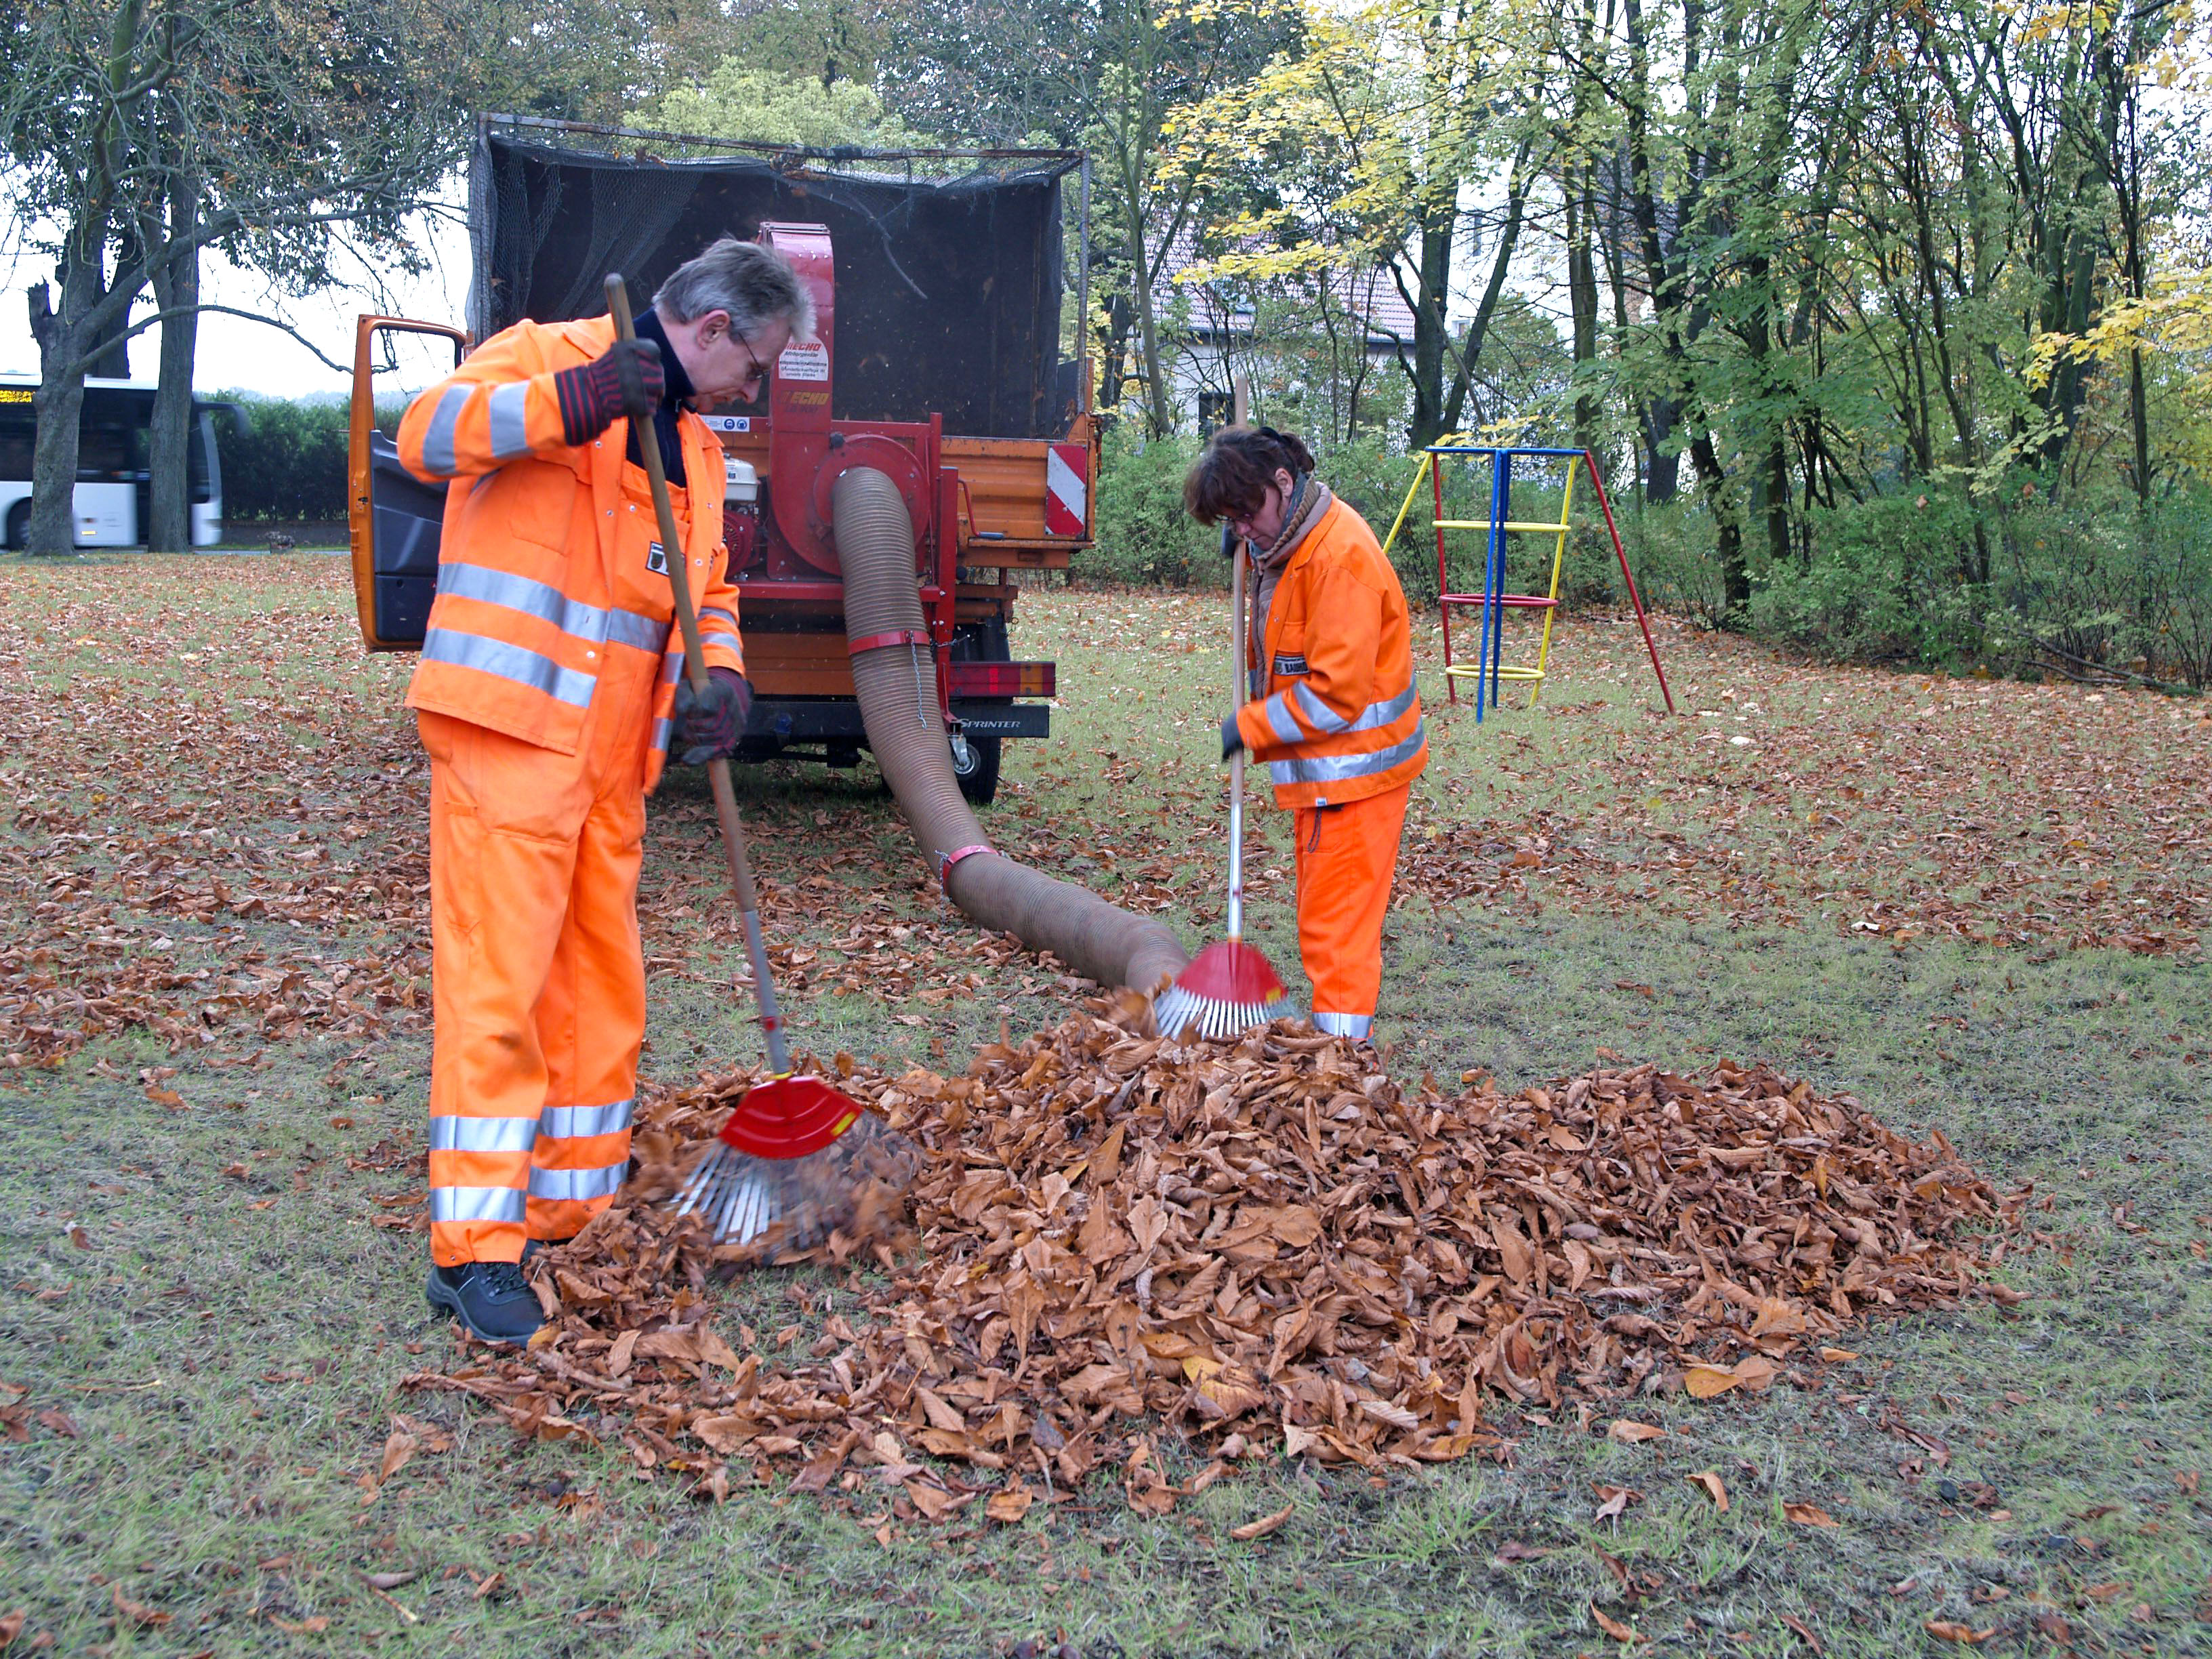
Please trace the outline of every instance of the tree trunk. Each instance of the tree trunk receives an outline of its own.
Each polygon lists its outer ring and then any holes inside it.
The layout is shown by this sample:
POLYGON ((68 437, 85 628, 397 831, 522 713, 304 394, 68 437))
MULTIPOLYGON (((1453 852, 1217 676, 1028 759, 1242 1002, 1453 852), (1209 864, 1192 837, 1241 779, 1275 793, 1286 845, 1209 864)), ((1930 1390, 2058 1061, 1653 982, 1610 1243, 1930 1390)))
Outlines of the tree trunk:
MULTIPOLYGON (((192 547, 188 460, 197 325, 199 280, 198 245, 185 246, 155 269, 154 285, 158 309, 185 311, 162 321, 157 388, 151 413, 149 464, 150 477, 148 547, 156 552, 189 551, 192 547)), ((170 210, 172 242, 189 238, 198 212, 198 183, 179 176, 171 181, 170 210)))
MULTIPOLYGON (((32 471, 32 506, 27 534, 28 550, 40 554, 69 554, 75 550, 74 489, 77 477, 85 372, 80 365, 96 337, 97 325, 88 325, 87 318, 103 296, 100 267, 97 260, 71 260, 64 271, 59 310, 40 319, 33 299, 33 328, 41 348, 41 383, 34 398, 36 428, 32 471)), ((73 235, 72 246, 84 239, 73 235)))
POLYGON ((1594 453, 1599 446, 1599 400, 1594 386, 1598 359, 1598 289, 1593 251, 1595 197, 1585 165, 1578 161, 1571 167, 1565 181, 1567 209, 1567 270, 1572 333, 1571 348, 1577 387, 1574 406, 1575 444, 1594 453))
POLYGON ((1417 449, 1437 441, 1445 431, 1443 372, 1448 323, 1444 309, 1449 285, 1456 204, 1455 197, 1437 223, 1433 211, 1425 212, 1421 225, 1418 289, 1413 297, 1415 315, 1413 362, 1410 372, 1413 387, 1409 447, 1417 449))

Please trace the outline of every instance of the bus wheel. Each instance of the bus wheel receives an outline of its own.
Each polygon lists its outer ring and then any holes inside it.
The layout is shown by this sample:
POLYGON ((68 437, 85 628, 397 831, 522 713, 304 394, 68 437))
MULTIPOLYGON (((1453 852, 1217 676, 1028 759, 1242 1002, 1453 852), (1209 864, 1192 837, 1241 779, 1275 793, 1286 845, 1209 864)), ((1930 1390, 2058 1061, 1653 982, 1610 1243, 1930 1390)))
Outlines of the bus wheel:
POLYGON ((9 550, 21 550, 27 546, 28 539, 31 504, 27 499, 15 503, 8 513, 5 524, 5 546, 9 550))

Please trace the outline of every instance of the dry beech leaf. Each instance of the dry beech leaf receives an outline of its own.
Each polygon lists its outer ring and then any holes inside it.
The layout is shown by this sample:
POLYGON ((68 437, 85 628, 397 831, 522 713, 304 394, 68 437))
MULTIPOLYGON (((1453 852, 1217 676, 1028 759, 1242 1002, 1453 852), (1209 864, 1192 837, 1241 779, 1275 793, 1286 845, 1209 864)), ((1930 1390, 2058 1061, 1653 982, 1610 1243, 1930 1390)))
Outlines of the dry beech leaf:
POLYGON ((1722 1477, 1712 1468, 1693 1473, 1685 1477, 1690 1483, 1698 1486, 1707 1493, 1718 1513, 1725 1515, 1730 1508, 1730 1498, 1722 1477))
POLYGON ((1007 1524, 1018 1522, 1025 1516, 1034 1501, 1032 1493, 1025 1487, 1018 1486, 1001 1490, 992 1496, 986 1503, 986 1514, 994 1521, 1007 1524))
POLYGON ((119 1584, 111 1586, 112 1606, 119 1623, 125 1622, 143 1628, 157 1628, 172 1623, 175 1615, 131 1600, 125 1595, 119 1584))
MULTIPOLYGON (((1401 1085, 1353 1046, 1282 1022, 1233 1042, 1167 1045, 1142 1030, 1143 1009, 1105 1000, 1047 1031, 989 1044, 958 1074, 838 1063, 839 1086, 902 1129, 924 1156, 839 1170, 850 1205, 818 1246, 719 1246, 665 1202, 757 1073, 715 1073, 685 1089, 642 1091, 634 1121, 635 1171, 613 1205, 573 1243, 539 1252, 526 1269, 548 1322, 526 1351, 483 1352, 402 1385, 462 1394, 533 1438, 614 1438, 641 1475, 674 1477, 704 1500, 758 1484, 836 1501, 858 1481, 900 1488, 901 1522, 1008 1517, 1038 1498, 1032 1470, 1066 1490, 1105 1468, 1138 1512, 1162 1516, 1225 1474, 1280 1454, 1370 1474, 1506 1452, 1492 1408, 1572 1414, 1658 1373, 1724 1375, 1739 1392, 1771 1385, 1787 1362, 1878 1306, 1887 1316, 1984 1293, 2025 1195, 2003 1200, 1940 1140, 1915 1146, 1864 1112, 1766 1067, 1722 1062, 1692 1076, 1627 1061, 1513 1094, 1479 1074, 1455 1094, 1401 1085), (760 1260, 872 1271, 832 1304, 795 1285, 784 1328, 720 1338, 708 1319, 712 1282, 760 1260), (1150 1448, 1172 1432, 1203 1461, 1191 1481, 1170 1482, 1150 1448), (1825 1159, 1825 1198, 1808 1172, 1825 1159)), ((862 921, 836 951, 876 960, 901 991, 974 989, 946 978, 899 981, 892 962, 921 958, 890 923, 862 921)), ((1018 947, 942 928, 932 948, 1020 963, 1018 947)), ((1626 1445, 1664 1438, 1663 1427, 1623 1418, 1605 1431, 1626 1445)), ((765 903, 823 905, 836 895, 800 884, 765 903)), ((420 1153, 392 1166, 395 1187, 421 1179, 420 1153)))
POLYGON ((1923 1620, 1923 1627, 1929 1635, 1942 1640, 1968 1644, 1978 1644, 1987 1641, 1996 1633, 1994 1627, 1978 1630, 1966 1624, 1954 1620, 1931 1618, 1923 1620))
POLYGON ((1267 1536, 1283 1527, 1294 1516, 1296 1505, 1292 1504, 1231 1529, 1229 1535, 1237 1541, 1250 1541, 1267 1536))
POLYGON ((1837 1528, 1841 1524, 1819 1505, 1801 1502, 1787 1502, 1782 1506, 1785 1518, 1797 1524, 1816 1528, 1837 1528))
POLYGON ((1650 1639, 1642 1636, 1630 1626, 1610 1617, 1600 1607, 1593 1604, 1591 1609, 1593 1618, 1603 1632, 1616 1641, 1624 1644, 1644 1643, 1650 1639))

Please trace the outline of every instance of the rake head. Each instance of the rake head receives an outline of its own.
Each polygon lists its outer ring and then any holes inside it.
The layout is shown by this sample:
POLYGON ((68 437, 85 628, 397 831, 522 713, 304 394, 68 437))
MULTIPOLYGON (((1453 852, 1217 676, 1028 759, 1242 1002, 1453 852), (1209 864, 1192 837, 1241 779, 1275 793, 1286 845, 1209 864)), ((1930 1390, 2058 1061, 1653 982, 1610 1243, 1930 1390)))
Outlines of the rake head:
POLYGON ((899 1190, 910 1182, 920 1162, 919 1148, 847 1097, 815 1078, 787 1077, 755 1086, 739 1103, 677 1195, 676 1213, 700 1215, 716 1243, 805 1249, 821 1242, 833 1229, 853 1219, 873 1196, 899 1190))
POLYGON ((1155 1000, 1154 1018, 1158 1032, 1173 1041, 1194 1032, 1212 1038, 1231 1037, 1267 1023, 1287 993, 1285 986, 1261 951, 1231 939, 1210 945, 1155 1000))

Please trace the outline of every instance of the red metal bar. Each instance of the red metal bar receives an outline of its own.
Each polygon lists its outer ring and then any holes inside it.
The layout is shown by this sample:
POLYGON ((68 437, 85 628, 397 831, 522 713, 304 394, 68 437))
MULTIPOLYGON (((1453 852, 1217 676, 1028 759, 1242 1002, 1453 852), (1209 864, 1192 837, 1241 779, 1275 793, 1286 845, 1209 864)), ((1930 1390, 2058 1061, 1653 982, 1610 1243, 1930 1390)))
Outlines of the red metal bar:
POLYGON ((1440 608, 1448 702, 1456 703, 1456 677, 1451 673, 1452 658, 1449 624, 1450 604, 1443 598, 1448 590, 1444 534, 1440 458, 1432 453, 1427 457, 1431 474, 1439 582, 1440 608))
POLYGON ((1582 452, 1603 513, 1620 564, 1669 716, 1676 713, 1643 607, 1618 531, 1600 470, 1593 453, 1587 450, 1582 452))

